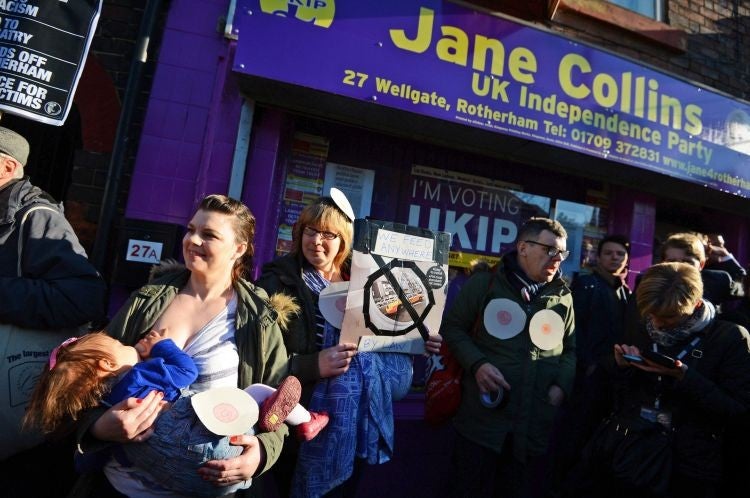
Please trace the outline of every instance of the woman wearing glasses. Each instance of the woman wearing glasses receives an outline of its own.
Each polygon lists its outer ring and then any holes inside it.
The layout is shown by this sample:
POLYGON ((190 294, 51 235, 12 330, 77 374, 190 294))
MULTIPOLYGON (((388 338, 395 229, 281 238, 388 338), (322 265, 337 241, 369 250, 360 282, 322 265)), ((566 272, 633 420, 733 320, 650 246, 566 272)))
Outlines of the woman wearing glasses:
POLYGON ((310 389, 316 380, 340 374, 347 370, 356 349, 356 344, 346 343, 322 349, 324 320, 318 308, 318 294, 331 283, 349 280, 348 257, 352 246, 353 232, 352 220, 328 197, 323 197, 303 210, 293 229, 293 247, 290 253, 264 265, 257 284, 270 294, 283 293, 294 298, 303 310, 291 325, 284 338, 288 350, 290 374, 299 377, 309 399, 310 389))
MULTIPOLYGON (((405 355, 363 353, 355 360, 356 343, 338 343, 338 330, 325 321, 318 305, 319 294, 331 283, 349 280, 349 258, 352 246, 354 213, 345 196, 336 189, 332 189, 332 197, 322 197, 303 209, 293 229, 293 241, 291 253, 266 264, 257 283, 271 295, 282 293, 293 298, 301 308, 300 314, 288 326, 284 334, 284 340, 289 357, 289 373, 299 378, 303 386, 302 402, 310 402, 315 388, 315 403, 331 401, 320 387, 328 383, 329 392, 334 381, 342 381, 335 388, 344 390, 353 389, 358 393, 346 396, 352 413, 340 414, 330 413, 331 421, 315 446, 327 445, 336 430, 341 440, 333 441, 337 446, 329 450, 314 471, 319 488, 299 490, 299 475, 305 472, 306 465, 301 462, 297 467, 298 478, 292 495, 313 496, 354 496, 363 452, 369 451, 359 446, 362 426, 367 424, 366 409, 357 411, 353 400, 362 392, 372 398, 374 389, 379 389, 370 375, 372 363, 392 362, 393 369, 401 372, 394 381, 407 387, 411 384, 411 359, 405 355), (345 417, 350 423, 348 429, 340 427, 345 417), (334 476, 341 467, 347 470, 334 476), (347 479, 353 470, 354 479, 347 479), (322 379, 330 379, 323 383, 317 383, 322 379), (354 458, 354 444, 358 458, 354 458)), ((308 442, 301 451, 290 438, 274 471, 280 496, 288 496, 298 455, 304 456, 311 446, 308 442)), ((389 398, 383 405, 386 412, 380 418, 384 421, 390 421, 392 438, 392 415, 389 398)), ((439 348, 439 336, 432 336, 426 345, 428 351, 437 352, 439 348)))

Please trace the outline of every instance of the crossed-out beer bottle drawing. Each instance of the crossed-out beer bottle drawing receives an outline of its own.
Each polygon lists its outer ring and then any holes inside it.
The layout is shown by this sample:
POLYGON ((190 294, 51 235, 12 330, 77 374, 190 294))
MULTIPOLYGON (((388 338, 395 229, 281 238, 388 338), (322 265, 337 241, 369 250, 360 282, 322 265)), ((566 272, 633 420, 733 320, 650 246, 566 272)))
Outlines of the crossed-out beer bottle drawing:
POLYGON ((341 342, 357 342, 361 351, 390 351, 417 354, 424 352, 424 341, 429 333, 437 331, 445 304, 448 268, 448 257, 451 237, 448 233, 388 222, 359 219, 355 221, 355 232, 350 281, 348 287, 342 321, 341 342))

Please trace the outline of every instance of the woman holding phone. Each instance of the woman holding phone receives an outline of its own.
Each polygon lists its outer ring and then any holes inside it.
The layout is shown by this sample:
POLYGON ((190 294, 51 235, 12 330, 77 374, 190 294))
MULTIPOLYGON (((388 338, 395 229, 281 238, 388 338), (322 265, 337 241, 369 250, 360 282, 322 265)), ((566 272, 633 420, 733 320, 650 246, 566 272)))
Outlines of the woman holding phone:
MULTIPOLYGON (((646 328, 627 334, 624 344, 614 344, 613 360, 610 366, 616 382, 616 418, 623 430, 649 423, 671 437, 672 452, 671 476, 666 476, 667 489, 636 489, 615 479, 612 469, 603 469, 595 495, 606 488, 608 492, 616 489, 617 496, 664 496, 697 497, 717 496, 722 477, 721 451, 724 428, 730 420, 747 412, 750 407, 750 337, 745 329, 734 324, 715 319, 715 310, 712 304, 702 299, 703 290, 700 272, 692 266, 684 263, 662 263, 649 268, 645 273, 636 292, 637 305, 646 328)), ((634 455, 645 459, 650 455, 634 455)))

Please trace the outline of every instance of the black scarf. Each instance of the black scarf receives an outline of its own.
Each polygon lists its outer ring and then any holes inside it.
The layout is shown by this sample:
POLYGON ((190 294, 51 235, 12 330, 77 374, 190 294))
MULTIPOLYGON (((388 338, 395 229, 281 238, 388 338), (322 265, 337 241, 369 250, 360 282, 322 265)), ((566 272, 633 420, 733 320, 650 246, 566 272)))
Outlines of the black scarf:
POLYGON ((531 302, 537 296, 549 282, 534 282, 524 271, 520 266, 517 259, 518 254, 517 251, 513 251, 503 256, 504 269, 510 283, 520 292, 522 297, 527 302, 531 302))

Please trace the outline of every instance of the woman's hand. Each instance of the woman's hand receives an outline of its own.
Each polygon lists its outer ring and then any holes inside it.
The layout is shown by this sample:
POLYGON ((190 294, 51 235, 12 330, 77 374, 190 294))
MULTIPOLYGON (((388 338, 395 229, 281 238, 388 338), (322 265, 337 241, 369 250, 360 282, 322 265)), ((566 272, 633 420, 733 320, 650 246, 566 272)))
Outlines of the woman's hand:
POLYGON ((662 376, 673 377, 679 380, 683 379, 688 366, 677 359, 673 368, 666 367, 650 361, 644 358, 644 362, 645 363, 634 365, 642 370, 662 376))
POLYGON ((163 402, 163 392, 152 391, 144 399, 129 398, 114 405, 108 410, 95 422, 90 431, 93 436, 100 440, 122 443, 135 442, 142 442, 149 438, 153 432, 152 426, 166 402, 163 402))
POLYGON ((198 469, 198 473, 204 480, 212 482, 216 486, 223 487, 230 486, 252 478, 265 460, 265 450, 257 437, 248 435, 231 436, 230 442, 232 445, 245 446, 241 456, 223 460, 210 460, 198 469))
POLYGON ((636 346, 632 346, 624 344, 614 344, 614 354, 616 363, 620 367, 628 367, 632 366, 632 363, 626 360, 623 356, 625 354, 637 356, 640 356, 640 350, 636 346))
POLYGON ((427 340, 425 342, 425 355, 434 354, 438 354, 440 350, 441 344, 443 340, 442 335, 430 333, 427 340))
POLYGON ((318 356, 318 364, 321 378, 326 378, 342 374, 348 370, 352 358, 357 352, 357 346, 353 343, 343 343, 321 350, 318 356))
POLYGON ((673 368, 663 366, 653 362, 642 356, 639 349, 634 346, 614 344, 615 359, 618 365, 622 367, 634 367, 647 372, 663 376, 670 376, 682 381, 687 370, 687 365, 678 360, 673 368), (641 357, 644 360, 641 362, 631 362, 622 357, 623 354, 627 354, 641 357))

